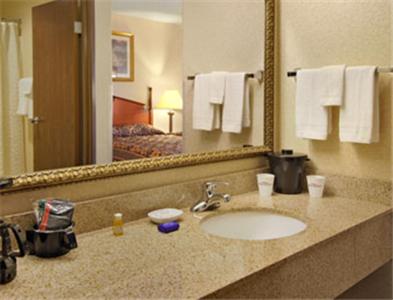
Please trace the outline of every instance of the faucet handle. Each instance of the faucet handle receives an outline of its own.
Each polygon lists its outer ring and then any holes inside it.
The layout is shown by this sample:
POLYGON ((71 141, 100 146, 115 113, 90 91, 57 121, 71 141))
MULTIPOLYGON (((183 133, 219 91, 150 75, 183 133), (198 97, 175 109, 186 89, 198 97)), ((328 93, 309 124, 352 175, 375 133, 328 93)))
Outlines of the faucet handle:
POLYGON ((205 186, 206 191, 211 192, 212 192, 216 189, 218 185, 222 185, 229 186, 229 183, 224 181, 207 181, 209 182, 205 182, 204 186, 205 186))

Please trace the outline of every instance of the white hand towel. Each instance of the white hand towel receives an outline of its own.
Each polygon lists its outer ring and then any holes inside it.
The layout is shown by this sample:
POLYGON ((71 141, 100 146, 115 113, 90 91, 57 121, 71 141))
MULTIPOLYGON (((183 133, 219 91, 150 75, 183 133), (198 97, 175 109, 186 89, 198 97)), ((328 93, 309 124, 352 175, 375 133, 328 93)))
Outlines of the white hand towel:
POLYGON ((31 119, 33 116, 32 88, 33 82, 32 78, 22 78, 19 82, 19 99, 18 108, 16 114, 24 116, 28 116, 31 119))
POLYGON ((250 121, 249 94, 246 88, 246 73, 228 73, 226 77, 225 85, 224 108, 223 106, 222 128, 223 132, 241 133, 243 125, 249 125, 250 121))
POLYGON ((193 110, 193 129, 210 131, 216 128, 219 124, 218 115, 216 105, 210 103, 210 84, 211 78, 210 74, 198 74, 195 78, 194 87, 193 110))
POLYGON ((296 121, 296 136, 302 138, 320 140, 326 140, 327 136, 330 131, 330 113, 329 108, 325 107, 320 104, 320 99, 323 75, 321 69, 304 69, 297 72, 296 103, 296 110, 295 115, 296 121))
POLYGON ((33 81, 32 77, 28 77, 20 79, 19 84, 19 92, 26 95, 31 95, 32 93, 33 81))
POLYGON ((338 65, 336 66, 329 66, 321 68, 322 84, 322 88, 320 101, 321 105, 326 106, 340 106, 342 103, 344 87, 344 81, 345 65, 338 65))
POLYGON ((228 72, 212 72, 210 75, 210 102, 214 104, 223 104, 224 98, 225 84, 225 80, 227 73, 228 72))
POLYGON ((379 112, 378 89, 378 77, 375 66, 362 66, 360 67, 347 67, 345 74, 345 91, 344 102, 340 109, 340 140, 343 142, 368 143, 379 142, 379 112))

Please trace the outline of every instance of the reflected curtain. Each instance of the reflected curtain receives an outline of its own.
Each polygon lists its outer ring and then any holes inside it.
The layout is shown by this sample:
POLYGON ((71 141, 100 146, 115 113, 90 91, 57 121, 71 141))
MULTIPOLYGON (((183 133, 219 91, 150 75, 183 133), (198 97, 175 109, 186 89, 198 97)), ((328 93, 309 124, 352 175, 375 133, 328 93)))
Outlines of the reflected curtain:
POLYGON ((0 118, 0 176, 10 176, 26 172, 24 133, 23 117, 16 114, 18 103, 18 86, 21 75, 21 61, 19 40, 18 31, 18 24, 10 22, 0 22, 0 66, 1 70, 0 79, 0 118))

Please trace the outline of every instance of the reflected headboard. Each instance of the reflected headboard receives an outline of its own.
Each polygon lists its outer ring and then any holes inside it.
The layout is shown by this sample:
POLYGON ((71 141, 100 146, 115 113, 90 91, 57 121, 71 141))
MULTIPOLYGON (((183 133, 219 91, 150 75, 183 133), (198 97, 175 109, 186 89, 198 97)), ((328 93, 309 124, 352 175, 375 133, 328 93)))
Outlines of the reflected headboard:
POLYGON ((140 123, 147 124, 153 124, 152 105, 152 88, 148 86, 147 104, 142 103, 137 101, 116 96, 113 96, 113 125, 115 126, 128 125, 140 123))

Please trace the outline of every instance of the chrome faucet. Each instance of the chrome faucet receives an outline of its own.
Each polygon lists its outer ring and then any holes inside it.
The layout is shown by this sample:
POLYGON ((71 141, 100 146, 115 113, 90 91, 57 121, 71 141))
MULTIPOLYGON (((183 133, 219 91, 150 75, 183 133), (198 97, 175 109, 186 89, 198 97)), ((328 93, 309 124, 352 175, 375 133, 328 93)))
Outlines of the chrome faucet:
POLYGON ((210 181, 212 182, 207 182, 203 184, 203 195, 202 200, 199 201, 190 208, 191 212, 200 212, 204 211, 217 209, 221 204, 220 200, 223 200, 224 202, 228 202, 231 200, 231 196, 228 194, 216 193, 215 191, 218 185, 224 185, 228 186, 229 184, 228 182, 224 182, 210 181))

